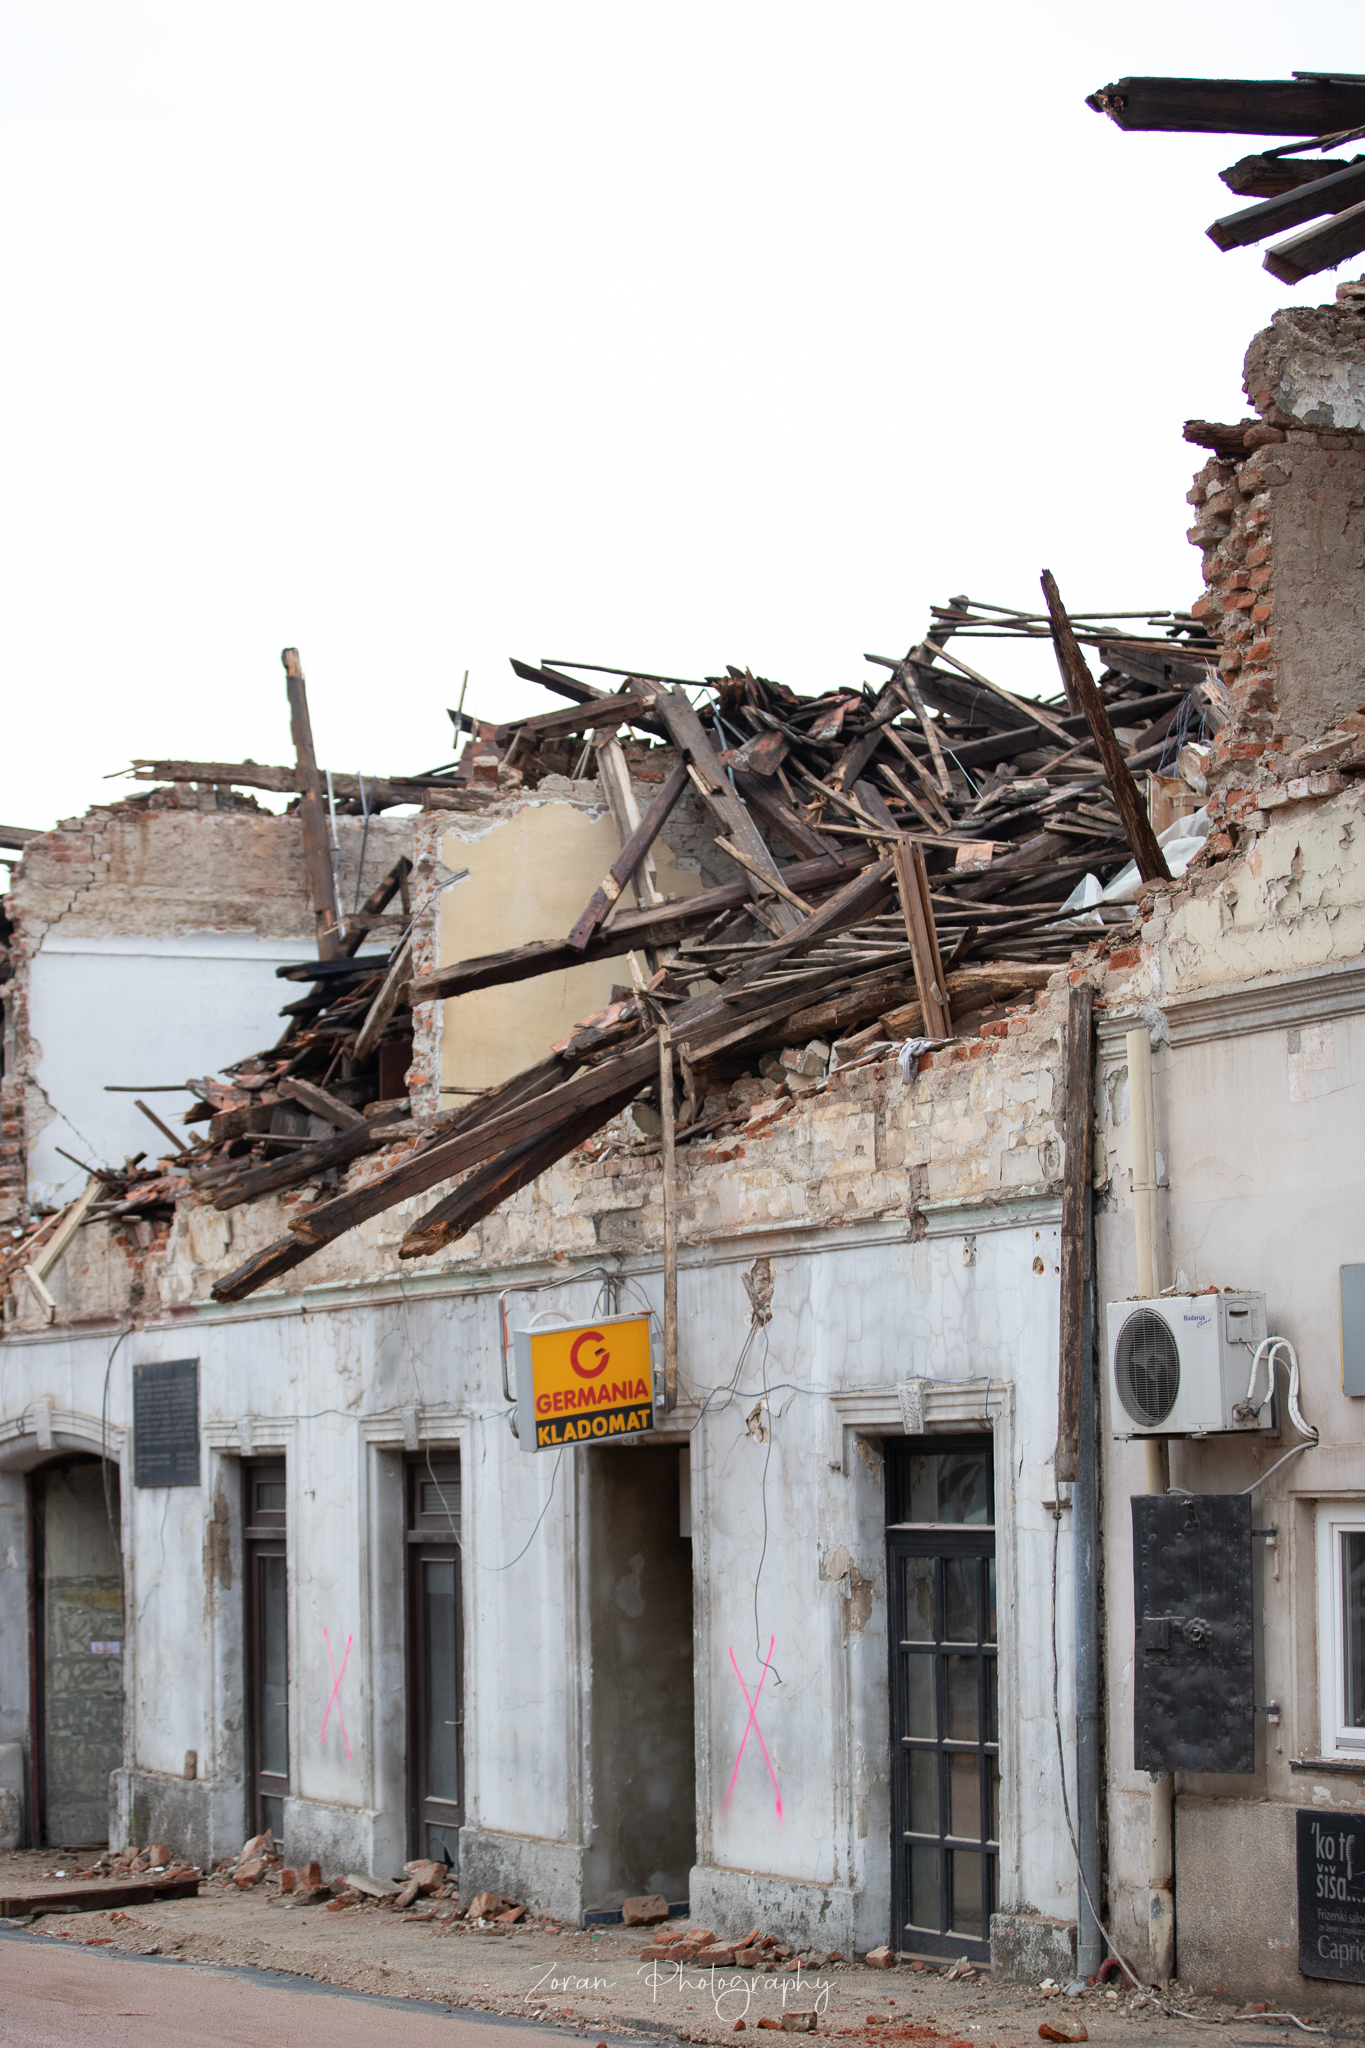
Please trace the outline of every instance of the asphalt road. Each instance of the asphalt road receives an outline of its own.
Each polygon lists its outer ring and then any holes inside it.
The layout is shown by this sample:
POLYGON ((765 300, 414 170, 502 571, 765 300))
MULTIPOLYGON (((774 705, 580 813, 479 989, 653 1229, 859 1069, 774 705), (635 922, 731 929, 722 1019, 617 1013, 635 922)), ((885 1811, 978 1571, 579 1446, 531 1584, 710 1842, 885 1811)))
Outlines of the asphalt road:
POLYGON ((280 2042, 326 2042, 326 2048, 533 2048, 544 2048, 552 2030, 330 1988, 304 1979, 280 1979, 248 1970, 159 1963, 71 1949, 57 1943, 9 1939, 0 1942, 0 2048, 171 2048, 217 2048, 217 2044, 241 2044, 241 2048, 279 2048, 280 2042))

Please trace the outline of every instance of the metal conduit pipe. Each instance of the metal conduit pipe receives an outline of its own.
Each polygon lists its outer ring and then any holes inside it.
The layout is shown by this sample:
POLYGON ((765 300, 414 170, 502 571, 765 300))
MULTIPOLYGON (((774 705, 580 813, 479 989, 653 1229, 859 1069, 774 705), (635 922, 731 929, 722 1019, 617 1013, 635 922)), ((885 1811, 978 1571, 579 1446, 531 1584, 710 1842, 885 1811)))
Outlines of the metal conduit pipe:
MULTIPOLYGON (((1126 1034, 1132 1141, 1132 1179, 1135 1223, 1136 1291, 1139 1299, 1154 1299, 1160 1291, 1157 1258, 1157 1173, 1150 1036, 1144 1027, 1126 1034)), ((1149 1807, 1149 1884, 1148 1927, 1151 1968, 1156 1982, 1169 1982, 1175 1970, 1174 1773, 1153 1773, 1149 1807)), ((1148 1494, 1165 1494, 1170 1484, 1169 1446, 1165 1439, 1145 1438, 1145 1488, 1148 1494)))

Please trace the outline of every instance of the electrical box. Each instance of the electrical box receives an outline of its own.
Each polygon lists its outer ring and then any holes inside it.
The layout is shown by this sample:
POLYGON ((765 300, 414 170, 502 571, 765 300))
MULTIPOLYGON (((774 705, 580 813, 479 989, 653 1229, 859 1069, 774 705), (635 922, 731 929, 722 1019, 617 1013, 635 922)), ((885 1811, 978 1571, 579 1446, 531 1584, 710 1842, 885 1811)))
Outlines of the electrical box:
POLYGON ((1253 1357, 1267 1333, 1265 1295, 1247 1292, 1219 1291, 1109 1303, 1106 1312, 1115 1433, 1121 1436, 1200 1436, 1222 1433, 1277 1435, 1279 1426, 1272 1372, 1263 1359, 1252 1409, 1246 1408, 1253 1357))
POLYGON ((1251 1496, 1166 1494, 1133 1497, 1135 1612, 1134 1760, 1138 1770, 1248 1773, 1255 1769, 1251 1496))

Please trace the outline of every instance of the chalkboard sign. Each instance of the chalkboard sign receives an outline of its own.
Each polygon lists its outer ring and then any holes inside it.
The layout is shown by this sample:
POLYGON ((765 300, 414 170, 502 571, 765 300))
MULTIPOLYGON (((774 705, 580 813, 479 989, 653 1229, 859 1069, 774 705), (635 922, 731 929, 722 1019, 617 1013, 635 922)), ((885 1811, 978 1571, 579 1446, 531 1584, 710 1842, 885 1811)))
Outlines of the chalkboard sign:
POLYGON ((134 1482, 137 1487, 198 1486, 200 1478, 199 1437, 198 1359, 135 1364, 133 1376, 134 1414, 134 1482))
POLYGON ((1304 1976, 1365 1984, 1365 1816, 1319 1809, 1297 1811, 1297 1872, 1300 1973, 1304 1976))

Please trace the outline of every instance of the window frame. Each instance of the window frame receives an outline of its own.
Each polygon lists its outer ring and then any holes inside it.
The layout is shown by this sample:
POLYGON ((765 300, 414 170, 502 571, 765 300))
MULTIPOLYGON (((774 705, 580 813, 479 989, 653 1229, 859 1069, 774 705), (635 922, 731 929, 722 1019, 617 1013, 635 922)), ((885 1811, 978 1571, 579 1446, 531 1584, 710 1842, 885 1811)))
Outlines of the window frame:
POLYGON ((1365 1499, 1348 1502, 1322 1502, 1317 1507, 1318 1631, 1320 1752, 1324 1759, 1340 1757, 1365 1766, 1365 1726, 1345 1722, 1346 1672, 1346 1622, 1341 1538, 1346 1535, 1365 1535, 1365 1499))

